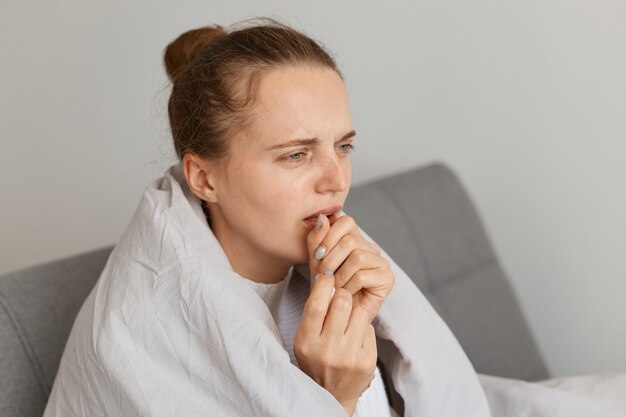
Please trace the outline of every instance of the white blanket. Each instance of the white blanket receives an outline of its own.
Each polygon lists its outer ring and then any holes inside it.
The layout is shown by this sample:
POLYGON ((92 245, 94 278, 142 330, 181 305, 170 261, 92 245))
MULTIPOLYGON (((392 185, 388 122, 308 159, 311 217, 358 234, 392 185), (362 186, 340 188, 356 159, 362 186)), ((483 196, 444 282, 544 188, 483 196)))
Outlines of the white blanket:
MULTIPOLYGON (((293 417, 346 416, 345 411, 332 395, 291 363, 277 327, 266 305, 253 289, 235 272, 204 218, 199 201, 188 189, 179 164, 148 186, 126 231, 114 249, 100 278, 79 312, 66 346, 44 416, 49 417, 91 416, 242 416, 293 417)), ((454 336, 407 275, 392 261, 396 284, 373 322, 378 338, 392 341, 398 350, 384 362, 397 391, 404 399, 405 415, 413 417, 488 417, 490 413, 485 394, 469 361, 454 336)), ((299 268, 301 272, 308 275, 308 268, 299 268)))
MULTIPOLYGON (((265 416, 269 417, 346 416, 345 411, 331 394, 292 364, 272 315, 261 298, 232 268, 219 243, 208 226, 197 198, 190 193, 179 165, 174 165, 162 177, 149 185, 130 224, 113 251, 100 278, 78 314, 64 352, 44 417, 96 416, 265 416)), ((625 393, 623 379, 612 400, 593 398, 581 400, 576 392, 567 392, 556 386, 533 384, 481 375, 479 379, 454 336, 407 275, 383 252, 391 262, 397 283, 373 323, 381 345, 396 347, 378 354, 404 402, 406 417, 490 417, 489 405, 495 417, 536 417, 613 416, 607 410, 616 410, 610 402, 625 393)), ((308 265, 296 265, 300 273, 308 277, 308 265)), ((588 382, 582 391, 590 391, 588 382)))
POLYGON ((620 373, 606 373, 563 378, 555 378, 532 383, 517 380, 484 375, 479 375, 480 381, 487 393, 493 417, 622 417, 626 417, 626 374, 620 373))

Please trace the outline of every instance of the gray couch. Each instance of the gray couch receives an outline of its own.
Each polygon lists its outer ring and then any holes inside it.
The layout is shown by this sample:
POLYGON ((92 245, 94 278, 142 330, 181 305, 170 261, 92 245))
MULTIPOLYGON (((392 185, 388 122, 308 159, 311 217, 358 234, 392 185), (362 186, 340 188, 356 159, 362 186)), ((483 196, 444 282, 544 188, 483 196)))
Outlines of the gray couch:
MULTIPOLYGON (((478 372, 527 380, 535 380, 549 377, 548 372, 523 316, 505 273, 498 261, 475 209, 459 181, 451 170, 442 164, 435 163, 352 188, 344 210, 386 250, 415 282, 457 337, 478 372)), ((102 270, 112 248, 108 247, 5 275, 0 280, 0 417, 42 415, 68 335, 77 312, 102 270)))

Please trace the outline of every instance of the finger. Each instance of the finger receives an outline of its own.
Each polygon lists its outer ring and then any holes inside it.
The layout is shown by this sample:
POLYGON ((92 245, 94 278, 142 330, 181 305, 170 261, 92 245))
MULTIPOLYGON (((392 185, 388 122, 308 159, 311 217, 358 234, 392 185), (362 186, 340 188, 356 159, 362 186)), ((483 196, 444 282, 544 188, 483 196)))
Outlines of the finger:
POLYGON ((384 301, 393 288, 395 281, 395 276, 389 269, 367 269, 357 271, 345 285, 341 288, 348 290, 353 296, 363 289, 362 297, 369 303, 373 303, 375 307, 384 301))
POLYGON ((380 248, 376 243, 366 240, 361 234, 356 224, 352 218, 347 215, 336 220, 330 228, 319 245, 325 249, 320 252, 324 256, 328 254, 345 236, 350 236, 355 242, 359 242, 359 247, 375 253, 380 253, 380 248))
POLYGON ((335 293, 330 304, 323 327, 322 333, 331 337, 343 337, 349 322, 352 309, 352 295, 348 292, 342 289, 338 289, 335 293))
MULTIPOLYGON (((326 253, 338 243, 341 238, 345 235, 351 234, 357 237, 360 237, 360 233, 353 218, 347 215, 345 215, 336 219, 332 226, 329 227, 328 233, 325 234, 322 241, 317 244, 324 248, 324 250, 318 251, 317 255, 326 253)), ((319 255, 316 259, 320 259, 319 255)))
POLYGON ((364 349, 367 360, 371 361, 375 363, 377 356, 377 351, 376 336, 374 326, 370 324, 367 328, 365 335, 363 339, 362 348, 364 349))
MULTIPOLYGON (((377 253, 380 255, 382 250, 380 246, 375 242, 369 238, 366 239, 361 232, 359 226, 354 221, 354 230, 350 233, 352 234, 359 237, 363 238, 366 242, 370 244, 373 249, 373 252, 377 253)), ((337 213, 336 218, 339 219, 344 216, 348 216, 341 210, 337 213)))
POLYGON ((368 330, 368 326, 371 324, 370 313, 366 310, 359 306, 354 306, 352 310, 346 330, 345 335, 359 341, 361 344, 368 330))
MULTIPOLYGON (((323 249, 324 256, 319 262, 318 267, 318 271, 328 271, 336 273, 338 269, 354 251, 359 250, 368 252, 378 256, 375 251, 379 248, 362 237, 351 234, 342 234, 336 242, 334 236, 336 222, 324 238, 319 247, 323 249), (332 233, 333 236, 329 238, 332 233)), ((366 264, 362 267, 368 267, 366 264)))
MULTIPOLYGON (((361 269, 379 269, 389 268, 390 264, 388 260, 377 254, 360 248, 355 248, 348 256, 345 260, 335 272, 335 286, 338 288, 342 287, 361 269)), ((334 254, 335 248, 328 256, 330 259, 334 254)), ((331 263, 333 261, 326 258, 323 262, 331 263)))
POLYGON ((332 295, 335 291, 334 284, 334 277, 321 274, 316 279, 312 279, 312 284, 311 291, 304 307, 300 324, 300 328, 302 332, 307 335, 320 335, 324 326, 324 322, 330 305, 332 295))
POLYGON ((328 232, 330 228, 330 223, 325 215, 321 215, 318 218, 320 222, 320 226, 318 230, 317 226, 312 228, 307 235, 307 248, 309 256, 309 260, 310 276, 313 277, 319 270, 319 259, 315 257, 315 253, 323 239, 328 232))

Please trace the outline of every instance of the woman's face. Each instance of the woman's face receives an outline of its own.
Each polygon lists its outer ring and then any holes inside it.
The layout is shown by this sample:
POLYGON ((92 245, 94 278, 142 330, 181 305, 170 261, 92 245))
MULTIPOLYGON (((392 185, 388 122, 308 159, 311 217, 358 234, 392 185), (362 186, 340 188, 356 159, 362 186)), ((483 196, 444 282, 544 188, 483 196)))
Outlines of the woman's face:
MULTIPOLYGON (((236 271, 251 278, 263 268, 269 276, 272 264, 276 272, 293 264, 309 262, 305 237, 315 223, 308 218, 319 213, 336 213, 342 208, 351 184, 351 165, 350 154, 354 133, 349 112, 347 93, 343 82, 336 72, 329 69, 303 67, 276 69, 264 75, 260 83, 254 114, 254 121, 249 129, 234 137, 230 146, 231 157, 216 185, 217 203, 212 206, 212 227, 236 271)), ((260 281, 266 282, 270 277, 261 277, 260 281)))

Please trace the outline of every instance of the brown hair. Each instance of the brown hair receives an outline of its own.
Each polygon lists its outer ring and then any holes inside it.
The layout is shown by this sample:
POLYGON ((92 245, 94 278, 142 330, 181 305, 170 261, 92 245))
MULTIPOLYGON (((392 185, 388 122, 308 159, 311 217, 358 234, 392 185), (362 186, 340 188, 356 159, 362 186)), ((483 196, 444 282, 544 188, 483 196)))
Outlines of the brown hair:
POLYGON ((297 66, 304 65, 331 69, 341 76, 334 60, 322 46, 304 34, 273 19, 254 19, 263 23, 229 32, 219 25, 203 27, 185 32, 167 46, 164 56, 165 66, 173 87, 168 106, 169 118, 176 152, 180 160, 188 152, 207 159, 220 160, 228 155, 228 138, 246 128, 252 120, 250 109, 254 106, 258 86, 262 75, 272 69, 283 66, 297 66))

